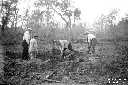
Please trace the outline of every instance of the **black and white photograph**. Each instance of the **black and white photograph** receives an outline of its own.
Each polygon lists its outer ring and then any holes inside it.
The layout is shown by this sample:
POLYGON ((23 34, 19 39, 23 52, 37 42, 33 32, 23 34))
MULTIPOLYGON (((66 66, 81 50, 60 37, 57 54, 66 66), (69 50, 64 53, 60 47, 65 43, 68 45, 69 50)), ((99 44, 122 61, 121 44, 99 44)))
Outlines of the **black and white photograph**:
POLYGON ((128 85, 128 0, 0 0, 0 85, 128 85))

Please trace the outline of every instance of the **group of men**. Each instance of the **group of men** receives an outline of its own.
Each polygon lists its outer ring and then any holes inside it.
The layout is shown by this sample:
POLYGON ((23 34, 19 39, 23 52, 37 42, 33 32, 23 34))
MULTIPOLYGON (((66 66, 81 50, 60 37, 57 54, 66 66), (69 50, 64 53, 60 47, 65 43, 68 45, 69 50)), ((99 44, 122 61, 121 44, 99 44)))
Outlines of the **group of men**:
MULTIPOLYGON (((95 47, 97 43, 97 41, 96 36, 95 36, 92 34, 88 32, 86 32, 82 35, 85 35, 87 39, 88 46, 88 50, 87 53, 90 54, 94 54, 95 52, 95 47)), ((70 42, 66 40, 56 40, 55 39, 54 44, 59 45, 61 53, 61 56, 66 49, 67 49, 71 51, 73 51, 72 47, 71 42, 70 42)))
MULTIPOLYGON (((29 55, 30 57, 30 59, 34 59, 36 56, 38 52, 37 47, 37 37, 39 36, 35 35, 32 37, 30 31, 31 33, 31 29, 29 29, 24 33, 22 45, 23 47, 22 59, 29 59, 29 55)), ((89 53, 94 54, 95 52, 95 47, 97 43, 96 35, 95 37, 94 35, 89 33, 90 32, 85 32, 84 35, 86 35, 87 39, 88 47, 88 52, 86 53, 89 53)), ((73 51, 71 42, 70 42, 67 40, 53 40, 53 44, 56 45, 60 46, 59 47, 60 52, 61 50, 61 55, 63 55, 63 52, 67 49, 71 51, 73 51)))
POLYGON ((34 34, 32 37, 31 32, 33 31, 29 28, 28 30, 27 28, 27 32, 26 30, 23 37, 22 45, 23 49, 22 55, 22 59, 27 60, 29 59, 29 55, 30 57, 30 59, 35 59, 33 58, 36 57, 37 52, 38 54, 37 45, 37 40, 36 40, 38 36, 34 34))

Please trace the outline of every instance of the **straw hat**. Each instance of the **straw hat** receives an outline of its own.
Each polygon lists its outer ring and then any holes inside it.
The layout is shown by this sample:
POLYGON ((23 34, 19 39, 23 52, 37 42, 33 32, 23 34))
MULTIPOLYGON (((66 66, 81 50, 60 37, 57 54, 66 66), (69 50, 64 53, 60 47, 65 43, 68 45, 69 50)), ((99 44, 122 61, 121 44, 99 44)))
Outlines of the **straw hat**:
POLYGON ((84 34, 89 34, 88 30, 87 32, 86 30, 84 34))

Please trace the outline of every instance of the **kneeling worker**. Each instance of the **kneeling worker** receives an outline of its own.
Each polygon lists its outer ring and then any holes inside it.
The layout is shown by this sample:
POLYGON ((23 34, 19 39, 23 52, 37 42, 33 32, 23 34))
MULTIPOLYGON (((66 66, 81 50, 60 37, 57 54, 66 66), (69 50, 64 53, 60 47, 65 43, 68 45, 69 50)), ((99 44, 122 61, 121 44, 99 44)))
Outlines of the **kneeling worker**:
POLYGON ((59 46, 60 52, 61 50, 61 55, 63 55, 63 52, 67 49, 71 51, 73 51, 71 43, 67 40, 54 40, 53 43, 59 46))

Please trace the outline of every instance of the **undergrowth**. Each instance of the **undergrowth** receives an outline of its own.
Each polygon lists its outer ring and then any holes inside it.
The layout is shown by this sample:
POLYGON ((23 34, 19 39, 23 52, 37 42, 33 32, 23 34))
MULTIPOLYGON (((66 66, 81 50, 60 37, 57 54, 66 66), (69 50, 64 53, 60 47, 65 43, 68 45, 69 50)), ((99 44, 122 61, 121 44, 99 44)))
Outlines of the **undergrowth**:
MULTIPOLYGON (((94 82, 99 85, 108 85, 109 81, 108 79, 122 79, 120 82, 120 83, 124 82, 127 83, 127 82, 123 80, 123 79, 128 78, 128 53, 128 47, 119 45, 113 48, 111 47, 113 46, 101 46, 99 50, 98 54, 94 55, 91 56, 85 53, 75 52, 72 56, 76 59, 72 60, 69 60, 69 58, 62 61, 61 57, 59 56, 59 52, 58 50, 50 51, 43 52, 38 54, 37 59, 33 60, 27 60, 29 61, 22 60, 19 58, 15 59, 11 59, 11 57, 7 55, 10 59, 5 59, 5 65, 4 70, 5 72, 3 77, 2 78, 2 83, 10 84, 15 85, 33 85, 47 83, 76 83, 87 84, 91 82, 94 82), (88 59, 93 57, 97 58, 97 61, 95 62, 88 59)), ((13 54, 12 56, 14 55, 15 56, 17 54, 13 54)))

